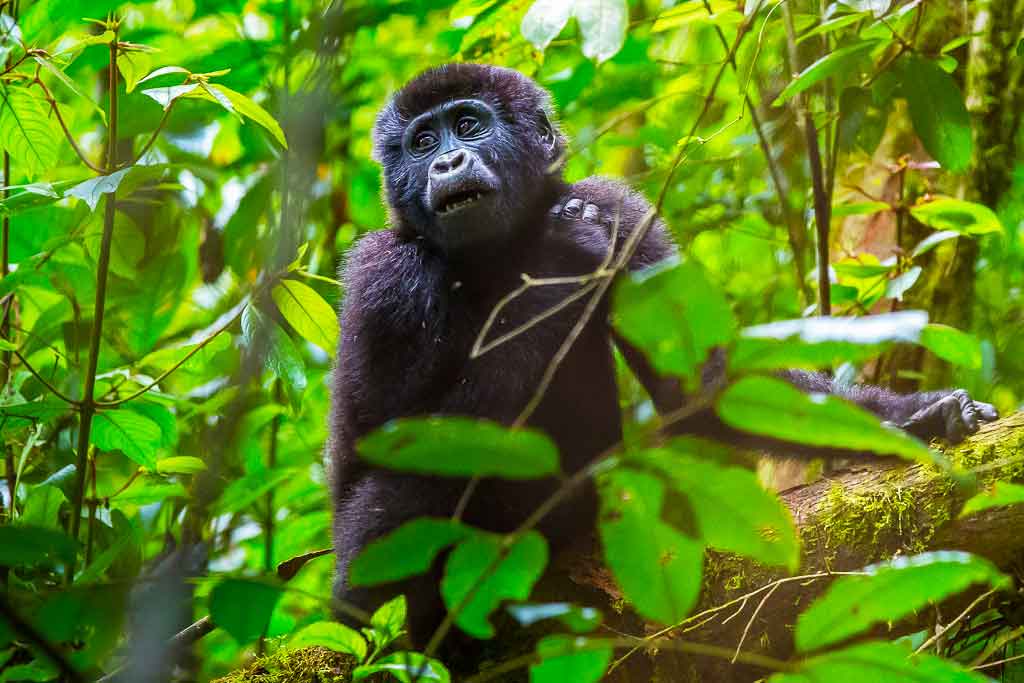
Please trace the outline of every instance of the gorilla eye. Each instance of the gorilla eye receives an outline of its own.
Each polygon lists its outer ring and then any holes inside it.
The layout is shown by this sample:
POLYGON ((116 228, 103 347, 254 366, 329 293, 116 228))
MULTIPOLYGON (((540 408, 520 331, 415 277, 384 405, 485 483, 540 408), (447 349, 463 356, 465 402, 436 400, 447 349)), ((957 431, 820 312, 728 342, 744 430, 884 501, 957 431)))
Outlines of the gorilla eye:
POLYGON ((424 131, 417 134, 414 139, 412 145, 413 151, 420 153, 428 151, 437 144, 437 138, 432 132, 424 131))
POLYGON ((469 116, 463 116, 457 122, 455 130, 457 136, 462 137, 466 137, 478 132, 480 127, 479 121, 475 117, 469 116))

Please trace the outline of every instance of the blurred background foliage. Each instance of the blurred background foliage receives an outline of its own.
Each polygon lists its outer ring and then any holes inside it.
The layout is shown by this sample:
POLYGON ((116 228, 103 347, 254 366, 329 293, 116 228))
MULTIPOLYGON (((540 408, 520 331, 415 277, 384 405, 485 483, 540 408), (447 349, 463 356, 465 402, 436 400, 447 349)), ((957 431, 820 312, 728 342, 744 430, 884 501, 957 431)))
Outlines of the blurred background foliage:
MULTIPOLYGON (((220 590, 224 622, 252 620, 217 576, 271 576, 280 562, 329 546, 330 515, 321 458, 328 404, 326 382, 338 334, 331 311, 341 297, 337 267, 359 235, 387 227, 378 167, 371 157, 371 131, 377 110, 398 87, 424 68, 454 60, 486 61, 519 69, 549 89, 572 145, 565 172, 571 182, 593 174, 623 177, 654 199, 660 194, 681 148, 687 157, 666 188, 661 212, 684 253, 703 265, 744 326, 814 313, 817 299, 812 181, 799 113, 808 110, 820 136, 831 209, 832 312, 854 314, 922 308, 936 321, 969 333, 945 354, 905 348, 838 372, 908 388, 957 385, 1011 413, 1024 399, 1024 168, 1016 159, 1022 103, 1020 34, 1001 27, 999 13, 1019 3, 793 2, 790 17, 797 40, 790 51, 783 12, 771 2, 637 0, 610 4, 620 14, 594 20, 592 2, 559 3, 503 0, 208 1, 23 0, 0 3, 0 59, 6 60, 0 130, 5 159, 3 281, 5 387, 0 406, 4 454, 0 546, 7 608, 35 615, 44 641, 84 643, 68 659, 84 671, 106 667, 124 630, 133 638, 130 659, 163 656, 159 642, 215 607, 220 590), (825 54, 833 57, 792 105, 786 86, 825 54), (92 406, 84 451, 79 413, 68 404, 92 406), (116 91, 116 134, 110 138, 111 81, 116 91), (81 526, 79 549, 58 530, 81 526), (968 203, 928 209, 935 196, 968 203), (726 54, 740 32, 747 34, 729 64, 726 54), (104 233, 112 236, 108 265, 103 265, 104 233), (124 620, 124 604, 147 605, 124 620), (98 299, 97 272, 110 271, 98 299), (119 77, 110 79, 111 44, 119 77), (62 592, 74 570, 76 590, 62 592), (93 336, 102 309, 102 336, 93 336)), ((271 602, 266 632, 216 631, 201 641, 191 667, 203 681, 238 665, 245 654, 325 616, 333 563, 312 559, 271 602)), ((55 665, 11 643, 13 631, 0 625, 0 680, 50 680, 55 665)), ((624 371, 624 409, 639 422, 652 414, 651 405, 624 371)))

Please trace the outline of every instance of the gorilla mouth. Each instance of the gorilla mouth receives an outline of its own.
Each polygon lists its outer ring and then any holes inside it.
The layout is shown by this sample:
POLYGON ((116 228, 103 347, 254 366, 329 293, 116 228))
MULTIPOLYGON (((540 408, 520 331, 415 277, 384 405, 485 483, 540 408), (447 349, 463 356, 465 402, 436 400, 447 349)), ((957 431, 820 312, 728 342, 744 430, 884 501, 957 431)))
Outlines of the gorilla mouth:
POLYGON ((484 191, 476 189, 472 189, 453 193, 443 199, 437 211, 438 215, 448 215, 459 211, 479 201, 484 196, 484 191))

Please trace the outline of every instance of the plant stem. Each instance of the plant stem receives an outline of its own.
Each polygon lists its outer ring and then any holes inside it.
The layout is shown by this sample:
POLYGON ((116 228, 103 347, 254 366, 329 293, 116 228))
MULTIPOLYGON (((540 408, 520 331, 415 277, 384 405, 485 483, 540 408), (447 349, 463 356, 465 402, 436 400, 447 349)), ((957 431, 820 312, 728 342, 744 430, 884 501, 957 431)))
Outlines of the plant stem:
MULTIPOLYGON (((103 230, 97 268, 97 281, 94 308, 94 320, 91 333, 88 362, 84 379, 83 395, 80 406, 80 424, 77 443, 77 466, 71 525, 71 537, 77 539, 79 535, 85 488, 87 479, 88 455, 92 419, 96 411, 95 394, 95 384, 105 308, 105 300, 115 215, 115 192, 110 192, 106 198, 103 230)), ((115 169, 117 164, 117 73, 118 29, 116 23, 113 29, 114 37, 109 46, 109 105, 108 148, 106 163, 108 171, 115 169)), ((73 561, 66 580, 70 583, 74 573, 73 561)))
MULTIPOLYGON (((266 513, 265 518, 265 542, 264 546, 265 556, 265 571, 269 574, 275 572, 274 553, 274 536, 275 518, 274 497, 273 488, 265 494, 266 513)), ((272 470, 276 467, 278 446, 278 438, 281 421, 281 415, 275 415, 271 422, 268 453, 268 470, 272 470)), ((277 379, 274 384, 273 396, 275 403, 280 404, 282 400, 281 380, 277 379)))

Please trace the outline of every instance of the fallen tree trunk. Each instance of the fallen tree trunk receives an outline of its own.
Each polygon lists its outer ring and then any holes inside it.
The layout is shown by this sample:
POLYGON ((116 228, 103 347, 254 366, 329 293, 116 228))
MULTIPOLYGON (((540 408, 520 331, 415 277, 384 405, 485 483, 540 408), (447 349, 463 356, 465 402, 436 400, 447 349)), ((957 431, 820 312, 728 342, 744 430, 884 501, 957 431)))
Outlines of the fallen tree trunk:
MULTIPOLYGON (((958 515, 964 500, 994 481, 1024 481, 1024 413, 1018 413, 986 426, 960 446, 943 449, 956 468, 968 474, 951 476, 926 466, 883 462, 860 465, 830 474, 816 482, 781 492, 780 497, 793 513, 804 547, 799 580, 782 580, 786 575, 740 557, 712 554, 705 563, 704 593, 694 616, 673 630, 649 627, 647 636, 666 635, 784 659, 792 653, 792 629, 800 612, 830 585, 829 572, 855 571, 870 563, 927 550, 964 550, 987 558, 1003 568, 1024 556, 1024 505, 994 508, 959 519, 958 515)), ((767 673, 716 660, 660 651, 653 657, 654 681, 752 681, 767 673)), ((623 597, 595 552, 578 557, 571 565, 572 578, 579 584, 600 589, 614 605, 623 597)), ((935 613, 918 614, 918 622, 895 625, 896 632, 904 632, 934 623, 935 613)), ((617 668, 624 669, 617 681, 651 680, 628 675, 628 659, 617 668)), ((956 604, 944 605, 941 612, 949 621, 959 613, 956 604)), ((631 658, 647 657, 640 648, 631 658)), ((964 606, 972 595, 959 599, 964 606)))
MULTIPOLYGON (((537 586, 543 600, 569 600, 600 607, 608 615, 607 624, 617 632, 638 636, 636 650, 617 652, 618 660, 606 681, 637 683, 704 681, 748 683, 768 673, 720 659, 645 648, 643 638, 676 638, 785 659, 792 653, 792 628, 799 613, 828 587, 831 572, 853 571, 873 562, 932 549, 954 549, 977 553, 1006 568, 1024 554, 1024 505, 990 509, 961 519, 957 516, 965 499, 996 480, 1024 481, 1024 411, 982 427, 981 431, 957 447, 943 449, 958 470, 968 474, 953 476, 925 466, 882 461, 831 473, 820 480, 779 494, 794 515, 804 547, 800 576, 790 577, 734 555, 710 554, 705 564, 704 594, 693 616, 671 630, 642 622, 629 608, 601 560, 600 549, 592 538, 559 557, 554 577, 537 586)), ((289 652, 284 650, 224 679, 233 683, 304 683, 323 679, 345 681, 353 664, 344 657, 316 648, 289 652)), ((936 615, 921 613, 917 622, 894 626, 903 632, 932 624, 936 615)), ((962 610, 955 604, 942 606, 948 622, 962 610)), ((963 596, 959 604, 964 605, 974 596, 963 596)))

